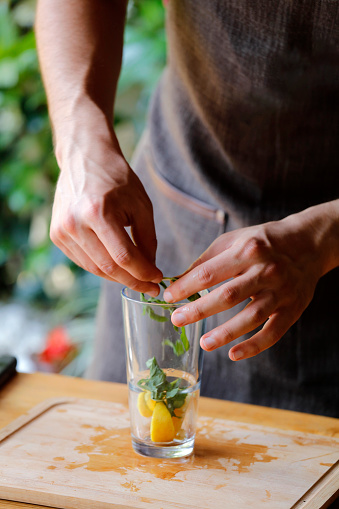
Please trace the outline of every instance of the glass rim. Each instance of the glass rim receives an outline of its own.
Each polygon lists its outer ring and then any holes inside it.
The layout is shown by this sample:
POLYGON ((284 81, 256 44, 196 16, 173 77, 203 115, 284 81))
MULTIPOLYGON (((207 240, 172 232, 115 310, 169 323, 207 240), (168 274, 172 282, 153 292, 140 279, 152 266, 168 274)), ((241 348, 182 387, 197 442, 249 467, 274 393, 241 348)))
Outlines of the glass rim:
MULTIPOLYGON (((179 307, 189 303, 186 298, 186 300, 184 301, 180 301, 172 303, 163 303, 149 302, 145 302, 141 300, 137 300, 133 298, 126 295, 126 290, 130 290, 137 293, 144 293, 142 292, 138 292, 137 290, 133 290, 129 288, 126 286, 123 287, 121 291, 121 296, 125 299, 131 302, 145 306, 156 306, 164 308, 168 308, 179 307)), ((208 294, 210 290, 206 289, 205 289, 198 292, 197 293, 202 297, 208 294)), ((171 279, 169 278, 163 278, 163 280, 166 280, 171 281, 171 279)), ((147 292, 146 295, 148 295, 147 292)))

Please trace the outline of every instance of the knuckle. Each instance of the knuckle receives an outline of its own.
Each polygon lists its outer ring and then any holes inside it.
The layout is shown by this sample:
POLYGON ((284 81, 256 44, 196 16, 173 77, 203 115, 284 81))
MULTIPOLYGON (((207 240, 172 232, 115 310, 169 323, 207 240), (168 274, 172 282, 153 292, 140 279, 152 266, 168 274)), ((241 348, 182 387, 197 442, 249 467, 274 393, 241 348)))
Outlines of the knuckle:
POLYGON ((220 331, 222 336, 223 336, 223 343, 226 344, 230 343, 231 342, 235 339, 233 332, 227 327, 225 326, 223 326, 220 331))
POLYGON ((220 296, 222 303, 226 304, 231 306, 231 307, 239 302, 239 292, 237 288, 229 284, 222 287, 220 296))
POLYGON ((203 312, 199 306, 195 304, 194 304, 189 307, 189 312, 191 316, 194 321, 198 321, 204 318, 204 316, 203 312))
POLYGON ((102 276, 102 273, 99 267, 95 264, 88 260, 84 260, 86 261, 81 265, 83 269, 97 276, 102 276))
POLYGON ((112 262, 103 262, 99 264, 98 269, 102 272, 112 277, 115 275, 116 271, 116 265, 112 262))
POLYGON ((92 201, 88 201, 84 207, 82 214, 83 214, 83 217, 89 220, 95 220, 101 217, 101 204, 99 201, 95 201, 91 200, 92 201))
POLYGON ((252 306, 251 313, 251 321, 256 324, 260 324, 264 322, 267 317, 265 310, 261 307, 259 306, 252 306))
POLYGON ((282 269, 279 263, 274 261, 269 263, 265 266, 265 267, 262 274, 265 279, 270 280, 276 280, 282 273, 282 269))
POLYGON ((93 265, 84 267, 87 271, 95 275, 96 276, 102 276, 102 272, 98 266, 95 265, 91 266, 93 265))
POLYGON ((114 256, 114 259, 116 263, 120 266, 126 266, 130 265, 131 261, 131 254, 126 248, 122 248, 116 252, 114 256))
POLYGON ((264 349, 260 348, 258 344, 255 340, 251 340, 250 350, 251 354, 251 356, 255 356, 262 352, 263 350, 264 349))
POLYGON ((210 270, 204 265, 200 266, 202 267, 199 267, 197 274, 198 281, 205 286, 210 286, 213 280, 213 276, 210 270))
POLYGON ((145 290, 140 284, 140 282, 136 281, 129 281, 127 285, 129 289, 139 292, 144 292, 145 290))
POLYGON ((76 226, 76 221, 74 216, 70 214, 63 218, 62 225, 63 230, 71 235, 73 235, 75 234, 77 229, 76 226))
POLYGON ((53 227, 50 228, 50 238, 53 243, 58 246, 66 237, 62 228, 53 226, 53 227))
POLYGON ((265 249, 265 245, 264 241, 256 237, 252 237, 246 241, 244 247, 244 255, 249 258, 254 258, 256 259, 261 257, 262 256, 265 249))

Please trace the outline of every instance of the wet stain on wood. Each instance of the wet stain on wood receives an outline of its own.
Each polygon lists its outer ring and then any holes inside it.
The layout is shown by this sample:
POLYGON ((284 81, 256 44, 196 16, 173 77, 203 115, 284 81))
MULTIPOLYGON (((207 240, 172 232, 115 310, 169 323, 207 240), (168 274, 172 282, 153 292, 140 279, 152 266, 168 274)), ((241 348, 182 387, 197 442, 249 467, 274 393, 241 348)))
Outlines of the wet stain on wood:
POLYGON ((125 482, 120 485, 128 489, 132 492, 135 492, 140 491, 140 488, 138 487, 132 481, 130 482, 125 482))
POLYGON ((163 480, 173 480, 179 482, 185 482, 176 476, 181 472, 185 473, 189 470, 204 469, 217 469, 225 472, 229 470, 241 473, 249 472, 252 465, 259 462, 268 463, 278 458, 268 453, 268 447, 263 445, 244 443, 236 438, 223 442, 224 454, 221 458, 217 440, 205 440, 203 444, 196 444, 194 454, 186 458, 171 460, 166 460, 150 458, 142 458, 133 453, 129 428, 117 429, 108 429, 100 427, 94 427, 96 433, 89 437, 89 443, 77 445, 74 450, 81 454, 86 454, 89 458, 85 461, 73 461, 64 467, 71 470, 83 467, 90 471, 102 472, 114 471, 124 475, 131 471, 145 472, 163 480), (129 464, 128 469, 122 465, 129 464), (205 461, 208 456, 208 465, 205 461))
POLYGON ((204 463, 204 458, 209 457, 209 468, 215 468, 236 471, 240 474, 250 471, 250 467, 255 463, 262 462, 267 463, 277 459, 277 456, 273 456, 268 453, 268 446, 240 442, 240 439, 235 438, 229 440, 223 441, 223 447, 224 455, 221 459, 218 447, 218 442, 210 439, 204 447, 197 445, 195 449, 194 457, 201 463, 204 463))

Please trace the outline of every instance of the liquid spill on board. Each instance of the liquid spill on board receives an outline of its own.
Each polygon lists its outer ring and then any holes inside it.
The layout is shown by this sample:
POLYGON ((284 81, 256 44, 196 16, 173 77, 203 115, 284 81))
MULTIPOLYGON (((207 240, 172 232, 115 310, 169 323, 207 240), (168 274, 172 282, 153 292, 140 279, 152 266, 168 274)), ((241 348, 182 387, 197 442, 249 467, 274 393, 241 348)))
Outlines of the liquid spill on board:
MULTIPOLYGON (((88 470, 101 472, 110 471, 118 472, 123 476, 127 470, 135 470, 153 474, 157 479, 183 481, 174 477, 183 470, 212 469, 237 471, 239 473, 248 472, 251 466, 257 462, 270 462, 278 458, 268 453, 268 447, 263 445, 242 443, 238 437, 228 440, 223 440, 223 449, 226 453, 221 459, 216 440, 204 440, 196 444, 195 450, 192 456, 178 460, 159 460, 138 457, 132 450, 129 428, 116 430, 111 430, 100 427, 92 427, 96 434, 90 435, 88 443, 78 445, 74 450, 81 454, 86 454, 88 458, 84 461, 74 461, 65 465, 64 468, 72 470, 83 467, 88 470), (129 463, 129 468, 125 467, 125 463, 129 463), (209 458, 207 468, 206 457, 209 458)), ((91 426, 82 425, 87 428, 91 426)))
MULTIPOLYGON (((209 417, 201 417, 198 422, 197 439, 194 454, 186 458, 167 460, 148 458, 137 455, 132 448, 128 412, 125 404, 102 404, 98 411, 97 404, 85 400, 80 402, 64 403, 62 408, 52 408, 3 443, 3 458, 12 468, 15 475, 17 458, 27 464, 26 472, 34 464, 36 468, 36 478, 43 482, 37 487, 45 489, 49 484, 72 489, 81 481, 84 489, 97 486, 104 490, 107 485, 109 494, 132 496, 143 502, 155 502, 153 486, 160 490, 154 479, 176 482, 175 490, 179 498, 184 496, 188 481, 199 493, 199 500, 203 500, 207 488, 209 493, 212 507, 212 500, 224 500, 225 493, 240 493, 243 498, 242 485, 252 486, 252 495, 246 495, 249 503, 253 500, 254 493, 260 503, 276 500, 278 489, 268 490, 266 481, 260 484, 259 479, 267 479, 267 473, 274 479, 279 479, 286 466, 287 462, 296 473, 295 479, 304 479, 303 473, 309 469, 315 479, 329 468, 335 454, 327 437, 307 436, 298 433, 209 417), (311 458, 321 458, 313 462, 311 458)), ((162 484, 161 496, 171 496, 173 488, 172 484, 162 484)), ((301 487, 296 485, 292 496, 296 498, 301 487)))

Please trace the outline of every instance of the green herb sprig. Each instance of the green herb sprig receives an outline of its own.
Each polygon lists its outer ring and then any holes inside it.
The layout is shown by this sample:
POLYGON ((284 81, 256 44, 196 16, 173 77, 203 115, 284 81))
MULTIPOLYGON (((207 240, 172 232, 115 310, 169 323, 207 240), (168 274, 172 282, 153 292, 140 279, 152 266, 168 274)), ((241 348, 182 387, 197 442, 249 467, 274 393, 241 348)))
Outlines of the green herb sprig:
MULTIPOLYGON (((174 330, 179 334, 179 338, 174 342, 169 339, 164 339, 164 344, 171 347, 175 355, 179 356, 183 354, 188 351, 190 346, 184 326, 180 328, 174 325, 173 326, 174 330)), ((175 308, 170 308, 166 301, 151 297, 147 299, 143 293, 140 293, 141 301, 150 304, 150 303, 163 304, 163 309, 169 309, 170 313, 172 314, 175 308)), ((165 322, 169 320, 167 317, 155 313, 153 309, 149 306, 144 306, 143 314, 147 313, 150 317, 152 319, 159 322, 165 322)), ((187 298, 191 303, 201 297, 197 292, 191 296, 187 298)), ((167 286, 164 280, 159 283, 164 289, 167 289, 167 286)), ((172 282, 176 281, 179 278, 175 277, 165 278, 170 280, 172 282)))
POLYGON ((175 409, 182 407, 185 402, 187 395, 182 388, 179 387, 180 383, 180 379, 176 379, 171 382, 167 380, 165 372, 160 368, 154 356, 146 362, 146 366, 150 369, 150 374, 149 378, 142 379, 138 381, 138 385, 144 390, 150 391, 152 400, 157 401, 161 401, 165 403, 172 416, 175 416, 175 409))
MULTIPOLYGON (((150 317, 152 319, 159 322, 165 322, 169 320, 167 317, 158 314, 154 312, 154 310, 149 306, 144 306, 143 313, 145 315, 147 311, 147 313, 150 317)), ((149 303, 153 303, 162 304, 166 302, 161 300, 150 297, 149 299, 146 299, 145 295, 141 292, 140 297, 142 302, 149 303)))

